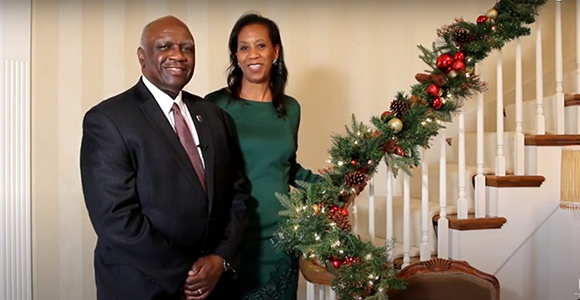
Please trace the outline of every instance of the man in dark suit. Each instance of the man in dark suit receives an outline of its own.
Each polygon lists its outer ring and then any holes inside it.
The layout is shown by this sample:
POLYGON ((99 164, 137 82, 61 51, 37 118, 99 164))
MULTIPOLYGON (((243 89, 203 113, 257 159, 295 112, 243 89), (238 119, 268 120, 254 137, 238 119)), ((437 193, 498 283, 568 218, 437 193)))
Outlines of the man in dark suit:
POLYGON ((137 84, 128 90, 95 106, 86 113, 84 120, 80 163, 84 196, 90 218, 98 237, 94 258, 98 299, 202 299, 235 299, 229 274, 229 263, 235 259, 241 239, 241 232, 246 221, 245 202, 249 194, 248 184, 243 174, 242 161, 234 131, 230 126, 224 112, 215 106, 182 90, 192 77, 195 65, 195 41, 186 25, 175 17, 165 17, 153 21, 144 28, 140 46, 137 52, 143 75, 137 84))

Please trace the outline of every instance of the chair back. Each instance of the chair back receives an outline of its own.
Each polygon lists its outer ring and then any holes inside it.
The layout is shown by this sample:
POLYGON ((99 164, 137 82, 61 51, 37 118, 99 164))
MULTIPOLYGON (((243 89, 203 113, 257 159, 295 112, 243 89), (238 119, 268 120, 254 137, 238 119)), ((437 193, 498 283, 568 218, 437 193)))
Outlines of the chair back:
POLYGON ((388 292, 389 300, 497 300, 500 300, 500 284, 496 277, 478 270, 471 266, 465 261, 448 260, 437 258, 427 261, 419 262, 409 265, 400 271, 398 277, 407 281, 407 288, 403 290, 392 290, 388 292))

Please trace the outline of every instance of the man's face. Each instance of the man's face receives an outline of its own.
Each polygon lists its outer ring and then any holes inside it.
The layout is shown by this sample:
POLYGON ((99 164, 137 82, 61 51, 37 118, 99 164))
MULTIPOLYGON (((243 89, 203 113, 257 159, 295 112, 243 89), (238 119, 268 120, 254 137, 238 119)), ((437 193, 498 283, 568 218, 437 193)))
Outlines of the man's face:
POLYGON ((190 80, 192 78, 195 66, 195 47, 193 38, 187 27, 180 21, 174 18, 164 18, 152 23, 147 30, 145 34, 145 43, 138 50, 138 56, 142 69, 143 75, 157 87, 174 99, 177 95, 190 80))

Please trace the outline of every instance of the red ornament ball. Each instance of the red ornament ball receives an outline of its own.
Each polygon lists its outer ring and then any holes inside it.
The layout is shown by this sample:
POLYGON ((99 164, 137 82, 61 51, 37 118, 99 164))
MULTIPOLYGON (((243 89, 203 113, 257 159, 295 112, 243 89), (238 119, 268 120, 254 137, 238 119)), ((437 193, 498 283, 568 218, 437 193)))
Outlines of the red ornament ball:
POLYGON ((466 66, 464 62, 462 61, 455 61, 452 66, 452 69, 458 72, 463 72, 465 70, 466 66))
POLYGON ((488 19, 489 18, 485 15, 480 15, 477 19, 477 24, 481 24, 485 23, 488 19))
POLYGON ((343 262, 342 260, 331 260, 331 262, 332 266, 336 269, 340 268, 342 266, 343 262))
POLYGON ((362 260, 358 257, 346 257, 345 261, 349 266, 353 264, 354 263, 360 263, 361 261, 362 260))
POLYGON ((432 84, 428 86, 427 91, 428 94, 434 97, 436 97, 440 96, 440 89, 437 85, 433 84, 432 84))
POLYGON ((337 206, 335 205, 330 205, 330 211, 333 213, 335 213, 341 209, 337 206))
POLYGON ((382 113, 381 116, 381 120, 384 122, 386 118, 392 114, 391 111, 386 111, 382 113))
POLYGON ((436 65, 438 69, 444 72, 447 72, 451 69, 449 69, 452 65, 454 61, 453 57, 449 54, 442 54, 437 58, 436 65))
POLYGON ((432 107, 436 109, 440 109, 442 107, 443 103, 441 99, 441 98, 437 97, 439 98, 435 98, 432 103, 432 107))
POLYGON ((346 207, 342 207, 341 209, 341 213, 346 216, 350 215, 349 214, 348 209, 346 207))
POLYGON ((462 63, 465 59, 465 54, 462 52, 457 52, 454 56, 454 60, 457 61, 462 61, 462 63))
POLYGON ((362 173, 366 173, 365 174, 368 172, 368 168, 363 167, 358 170, 362 173))

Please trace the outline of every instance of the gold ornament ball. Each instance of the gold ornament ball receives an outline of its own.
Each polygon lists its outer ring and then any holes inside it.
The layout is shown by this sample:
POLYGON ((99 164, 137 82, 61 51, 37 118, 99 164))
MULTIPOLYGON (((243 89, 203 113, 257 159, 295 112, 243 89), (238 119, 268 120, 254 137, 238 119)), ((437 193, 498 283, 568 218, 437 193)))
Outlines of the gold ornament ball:
POLYGON ((493 8, 489 9, 486 13, 486 16, 491 19, 495 19, 497 18, 499 13, 495 8, 493 8))
POLYGON ((397 118, 392 118, 394 119, 389 120, 389 122, 387 123, 390 128, 393 129, 396 133, 400 132, 403 128, 403 123, 401 120, 397 118))

